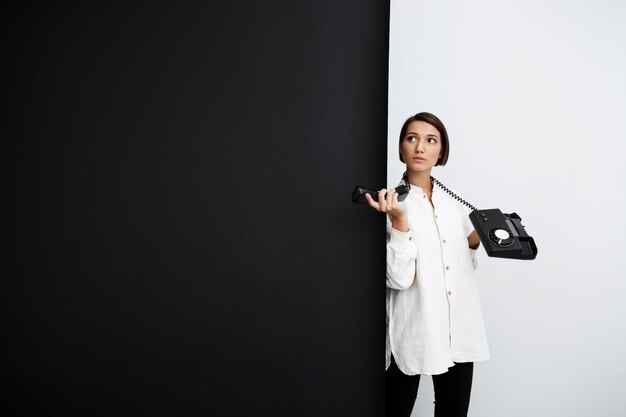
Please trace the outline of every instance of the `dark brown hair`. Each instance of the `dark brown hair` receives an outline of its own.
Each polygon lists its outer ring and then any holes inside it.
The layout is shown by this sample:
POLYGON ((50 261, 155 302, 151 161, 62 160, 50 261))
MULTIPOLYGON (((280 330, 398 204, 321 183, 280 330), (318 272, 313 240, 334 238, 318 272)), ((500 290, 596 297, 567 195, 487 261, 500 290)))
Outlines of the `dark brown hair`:
MULTIPOLYGON (((423 121, 435 127, 440 134, 441 138, 441 156, 438 160, 435 166, 442 166, 446 164, 449 154, 449 144, 447 132, 445 127, 441 120, 433 114, 426 112, 421 112, 408 118, 404 123, 401 129, 399 140, 399 148, 400 148, 407 132, 408 126, 415 121, 423 121)), ((404 160, 400 151, 400 159, 404 164, 404 160)))

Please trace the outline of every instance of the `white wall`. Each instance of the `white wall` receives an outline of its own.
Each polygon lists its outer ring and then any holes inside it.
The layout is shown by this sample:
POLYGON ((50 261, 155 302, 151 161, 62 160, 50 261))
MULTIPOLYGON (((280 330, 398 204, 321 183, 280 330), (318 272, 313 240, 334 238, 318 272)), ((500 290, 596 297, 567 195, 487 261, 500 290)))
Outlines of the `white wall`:
MULTIPOLYGON (((402 121, 421 110, 439 115, 448 128, 452 149, 447 167, 437 167, 432 174, 480 208, 499 208, 506 212, 516 211, 539 247, 539 255, 535 261, 500 260, 481 254, 479 274, 482 304, 493 359, 476 364, 470 416, 493 417, 623 416, 626 411, 626 274, 622 265, 626 259, 626 144, 626 1, 529 0, 525 1, 499 0, 459 1, 391 0, 389 126, 389 184, 396 185, 404 169, 397 157, 397 139, 402 121)), ((431 416, 433 399, 431 378, 423 377, 413 416, 431 416)))

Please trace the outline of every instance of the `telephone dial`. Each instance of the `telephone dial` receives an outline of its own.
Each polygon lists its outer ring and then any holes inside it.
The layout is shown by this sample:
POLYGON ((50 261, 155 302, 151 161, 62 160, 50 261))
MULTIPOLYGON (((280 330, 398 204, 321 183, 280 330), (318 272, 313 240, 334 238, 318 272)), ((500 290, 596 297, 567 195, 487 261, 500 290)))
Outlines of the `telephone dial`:
MULTIPOLYGON (((535 259, 538 252, 534 239, 528 235, 521 221, 521 217, 515 213, 506 214, 497 209, 479 210, 450 190, 431 175, 431 181, 455 199, 471 209, 469 217, 489 257, 494 257, 527 260, 535 259)), ((357 186, 352 194, 352 201, 361 204, 368 204, 364 194, 370 194, 376 202, 379 194, 370 189, 357 186)), ((405 200, 411 188, 405 172, 401 186, 396 187, 399 202, 405 200)))

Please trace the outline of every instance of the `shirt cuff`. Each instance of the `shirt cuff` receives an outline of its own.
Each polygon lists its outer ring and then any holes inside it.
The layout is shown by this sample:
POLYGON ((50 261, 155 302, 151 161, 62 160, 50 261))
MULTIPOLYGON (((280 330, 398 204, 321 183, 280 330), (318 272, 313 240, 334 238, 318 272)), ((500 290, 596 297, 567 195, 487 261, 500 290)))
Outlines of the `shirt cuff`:
POLYGON ((410 229, 406 232, 402 232, 392 227, 391 230, 389 243, 394 244, 403 245, 407 245, 412 243, 413 237, 412 233, 410 229))

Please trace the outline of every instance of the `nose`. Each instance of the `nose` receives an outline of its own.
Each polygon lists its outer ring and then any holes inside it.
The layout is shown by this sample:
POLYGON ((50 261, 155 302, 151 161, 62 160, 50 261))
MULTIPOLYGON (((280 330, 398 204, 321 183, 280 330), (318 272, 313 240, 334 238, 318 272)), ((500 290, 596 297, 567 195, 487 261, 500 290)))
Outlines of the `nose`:
POLYGON ((417 140, 415 150, 416 153, 423 153, 424 151, 423 146, 424 148, 423 141, 421 140, 417 140))

